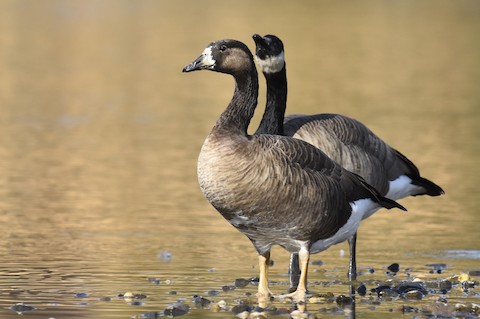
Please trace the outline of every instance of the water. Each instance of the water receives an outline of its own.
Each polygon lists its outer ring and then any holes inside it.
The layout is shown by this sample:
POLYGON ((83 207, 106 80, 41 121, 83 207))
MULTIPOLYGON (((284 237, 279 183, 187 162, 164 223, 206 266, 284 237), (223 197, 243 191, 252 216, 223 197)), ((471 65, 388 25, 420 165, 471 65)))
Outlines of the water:
MULTIPOLYGON (((253 49, 252 33, 277 33, 285 42, 289 85, 289 113, 336 112, 356 117, 417 163, 423 175, 440 184, 448 194, 440 198, 411 198, 400 201, 410 212, 382 211, 360 227, 358 254, 361 281, 370 289, 386 278, 386 267, 394 262, 400 263, 399 279, 419 278, 432 280, 480 270, 479 200, 478 181, 480 98, 480 42, 476 39, 480 29, 480 4, 475 1, 439 1, 291 2, 287 1, 223 3, 212 1, 0 1, 0 267, 0 318, 18 318, 17 310, 30 318, 129 318, 161 310, 181 299, 191 307, 188 318, 233 318, 232 312, 196 309, 191 296, 197 294, 216 302, 226 300, 230 307, 245 299, 255 303, 255 285, 225 292, 221 289, 239 278, 248 279, 258 275, 256 254, 250 243, 209 206, 200 193, 196 179, 196 161, 200 146, 233 92, 233 82, 228 76, 206 72, 183 75, 180 69, 197 57, 209 42, 223 38, 237 38, 253 49), (445 263, 447 268, 440 274, 430 274, 434 263, 445 263), (147 296, 141 300, 118 297, 128 292, 147 296)), ((316 292, 331 292, 336 296, 348 293, 346 244, 342 244, 312 258, 324 264, 311 266, 309 287, 316 292)), ((399 312, 402 305, 430 308, 439 294, 432 294, 420 301, 397 299, 374 305, 361 297, 356 306, 357 318, 384 318, 419 315, 399 312)), ((272 290, 280 294, 288 289, 288 254, 277 247, 273 251, 272 290)), ((446 295, 449 304, 478 302, 478 287, 466 293, 456 288, 446 295)), ((321 316, 344 318, 345 314, 332 302, 309 305, 308 310, 321 316)), ((260 106, 264 104, 265 86, 261 78, 260 106)), ((291 305, 275 302, 276 307, 288 309, 291 305)), ((252 123, 252 132, 260 119, 257 114, 252 123)))

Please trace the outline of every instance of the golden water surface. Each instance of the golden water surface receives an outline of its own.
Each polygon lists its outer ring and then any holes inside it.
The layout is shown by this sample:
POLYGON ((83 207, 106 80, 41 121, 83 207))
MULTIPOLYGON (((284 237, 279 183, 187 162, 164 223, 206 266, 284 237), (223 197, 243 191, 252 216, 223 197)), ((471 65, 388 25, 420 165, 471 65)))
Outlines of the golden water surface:
MULTIPOLYGON (((224 38, 240 39, 253 49, 252 34, 277 34, 285 43, 289 86, 288 113, 341 113, 357 118, 416 163, 423 175, 445 188, 446 196, 409 198, 400 201, 410 212, 380 211, 360 227, 357 258, 361 269, 374 268, 376 273, 360 275, 359 280, 384 277, 385 268, 393 262, 422 276, 428 273, 430 263, 447 263, 446 276, 480 269, 479 157, 480 153, 480 2, 473 0, 264 1, 162 0, 156 1, 98 0, 0 0, 0 318, 18 318, 12 307, 19 302, 36 308, 23 314, 29 318, 130 318, 162 309, 180 299, 194 308, 191 295, 198 294, 216 301, 224 299, 231 302, 255 291, 254 285, 224 293, 221 288, 237 279, 257 276, 256 253, 247 239, 232 227, 204 200, 196 181, 196 160, 202 142, 234 91, 231 77, 213 72, 181 73, 181 68, 195 59, 209 42, 224 38), (136 304, 116 296, 127 292, 147 295, 136 304), (219 290, 219 296, 208 296, 210 290, 219 290)), ((348 293, 345 277, 348 260, 345 243, 313 257, 325 263, 311 268, 310 282, 337 281, 332 287, 313 286, 313 290, 348 293)), ((272 289, 279 293, 287 289, 288 254, 277 247, 273 252, 272 289)), ((403 300, 373 308, 369 305, 357 307, 357 318, 389 318, 403 300)), ((214 313, 207 309, 193 309, 187 318, 233 318, 232 312, 214 313)), ((265 104, 265 86, 262 76, 259 104, 265 104)), ((453 303, 472 296, 454 295, 453 303)), ((260 115, 256 114, 251 127, 254 132, 260 115)))

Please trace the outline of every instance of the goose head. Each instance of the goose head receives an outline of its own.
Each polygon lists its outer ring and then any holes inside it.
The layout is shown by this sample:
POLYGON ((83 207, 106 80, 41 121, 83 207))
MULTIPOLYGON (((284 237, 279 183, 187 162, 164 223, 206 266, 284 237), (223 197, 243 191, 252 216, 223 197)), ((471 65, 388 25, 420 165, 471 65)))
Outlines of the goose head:
POLYGON ((256 54, 255 59, 260 68, 261 68, 262 72, 267 74, 280 72, 284 68, 285 64, 284 51, 284 47, 282 42, 279 38, 274 35, 269 35, 261 36, 257 34, 253 34, 253 39, 256 45, 256 54))
POLYGON ((228 40, 221 40, 213 42, 206 47, 200 56, 187 66, 183 68, 183 72, 190 72, 198 70, 209 70, 227 74, 231 74, 235 76, 244 73, 250 73, 253 66, 253 55, 246 45, 240 41, 227 39, 228 40))

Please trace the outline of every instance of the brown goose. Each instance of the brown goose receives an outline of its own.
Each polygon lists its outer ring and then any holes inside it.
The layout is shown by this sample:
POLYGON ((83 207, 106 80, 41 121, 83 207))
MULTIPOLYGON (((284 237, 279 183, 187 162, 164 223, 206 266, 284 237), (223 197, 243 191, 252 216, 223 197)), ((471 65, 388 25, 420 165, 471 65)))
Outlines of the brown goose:
MULTIPOLYGON (((273 35, 260 36, 256 33, 253 37, 256 44, 256 60, 267 81, 267 96, 266 109, 258 129, 255 134, 275 134, 289 136, 304 140, 319 148, 343 167, 361 176, 384 196, 390 199, 395 200, 409 196, 425 195, 436 196, 443 194, 442 188, 430 181, 420 176, 418 168, 406 157, 383 141, 364 125, 353 118, 337 114, 295 115, 289 115, 284 120, 287 97, 287 89, 286 68, 284 56, 284 46, 281 40, 273 35)), ((355 247, 356 243, 356 233, 349 239, 350 249, 350 260, 349 279, 353 281, 356 277, 355 247)), ((295 279, 298 274, 298 258, 294 253, 291 258, 290 270, 292 285, 295 286, 295 279)), ((329 242, 334 245, 339 242, 329 242)), ((364 218, 371 216, 367 213, 364 218)))
POLYGON ((404 209, 401 205, 383 197, 360 177, 342 168, 318 149, 301 140, 277 135, 248 135, 247 129, 256 107, 258 94, 258 77, 252 54, 246 45, 236 40, 220 40, 210 44, 197 59, 182 70, 188 72, 204 69, 233 75, 235 82, 234 94, 226 109, 221 115, 203 144, 198 161, 198 178, 201 189, 208 201, 235 227, 249 238, 259 254, 260 277, 258 291, 259 297, 270 297, 267 274, 271 245, 279 245, 290 252, 299 254, 302 272, 297 290, 289 295, 295 300, 305 300, 309 255, 318 251, 314 247, 335 237, 351 236, 356 231, 363 216, 380 207, 404 209))

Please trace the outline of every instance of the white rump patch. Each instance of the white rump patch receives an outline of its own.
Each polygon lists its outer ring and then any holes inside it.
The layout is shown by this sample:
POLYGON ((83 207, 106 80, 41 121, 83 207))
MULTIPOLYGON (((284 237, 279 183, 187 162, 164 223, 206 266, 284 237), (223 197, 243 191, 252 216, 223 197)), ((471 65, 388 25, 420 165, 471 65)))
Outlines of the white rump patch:
POLYGON ((409 177, 405 175, 401 175, 395 180, 389 182, 389 192, 384 196, 390 199, 396 200, 416 194, 421 188, 411 183, 413 181, 409 177))
POLYGON ((283 50, 279 55, 270 57, 264 60, 260 59, 258 56, 254 56, 257 63, 261 69, 263 73, 271 74, 272 73, 276 73, 280 71, 281 71, 284 66, 285 62, 284 53, 283 50))
POLYGON ((335 235, 329 238, 315 242, 312 246, 311 253, 317 253, 323 251, 327 249, 331 246, 345 241, 351 238, 356 232, 362 220, 372 215, 376 211, 380 208, 379 204, 375 202, 370 199, 361 199, 350 203, 352 210, 351 215, 346 224, 345 224, 339 229, 335 235))

